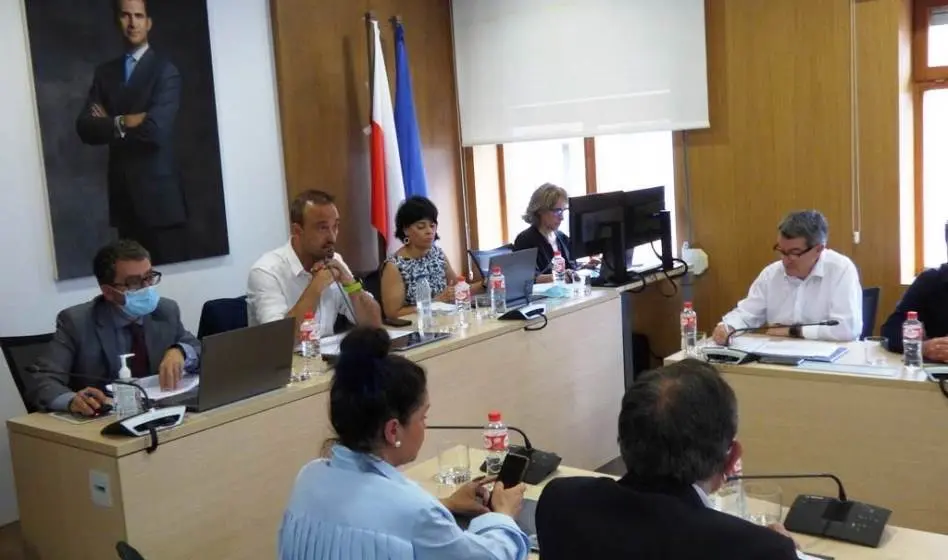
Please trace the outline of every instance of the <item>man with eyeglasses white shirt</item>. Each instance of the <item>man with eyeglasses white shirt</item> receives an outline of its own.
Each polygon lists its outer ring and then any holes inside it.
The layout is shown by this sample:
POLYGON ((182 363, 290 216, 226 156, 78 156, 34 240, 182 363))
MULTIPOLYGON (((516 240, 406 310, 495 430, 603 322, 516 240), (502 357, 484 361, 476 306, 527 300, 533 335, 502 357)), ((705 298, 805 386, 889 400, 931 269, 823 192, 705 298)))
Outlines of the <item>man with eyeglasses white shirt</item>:
POLYGON ((768 325, 779 325, 766 330, 766 335, 832 341, 853 341, 859 338, 863 327, 862 306, 862 290, 857 269, 849 258, 827 247, 828 225, 824 216, 815 209, 789 213, 779 225, 777 242, 773 250, 780 255, 780 260, 767 266, 752 284, 747 297, 739 302, 733 310, 724 316, 713 332, 714 341, 718 344, 727 344, 729 334, 738 329, 759 328, 768 325), (820 322, 836 320, 835 325, 793 327, 797 324, 820 322))

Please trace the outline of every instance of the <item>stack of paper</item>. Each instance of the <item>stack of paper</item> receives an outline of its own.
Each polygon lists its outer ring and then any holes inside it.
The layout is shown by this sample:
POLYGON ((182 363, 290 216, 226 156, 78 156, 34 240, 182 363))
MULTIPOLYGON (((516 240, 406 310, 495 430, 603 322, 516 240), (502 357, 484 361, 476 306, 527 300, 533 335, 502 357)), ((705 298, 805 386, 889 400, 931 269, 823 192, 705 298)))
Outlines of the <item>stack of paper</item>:
MULTIPOLYGON (((340 351, 339 348, 341 341, 347 333, 340 333, 330 336, 320 338, 320 354, 325 355, 338 355, 340 351)), ((386 329, 391 339, 393 340, 399 337, 410 334, 413 331, 390 329, 386 329)))
POLYGON ((762 356, 789 357, 802 358, 810 361, 833 362, 848 351, 846 347, 830 342, 793 339, 775 339, 759 337, 738 337, 731 340, 731 348, 762 356))
MULTIPOLYGON (((132 380, 144 390, 152 401, 158 401, 173 396, 190 391, 199 385, 199 375, 193 374, 183 376, 174 389, 166 390, 161 389, 158 375, 153 375, 132 380)), ((105 388, 114 394, 114 386, 110 384, 105 388)))

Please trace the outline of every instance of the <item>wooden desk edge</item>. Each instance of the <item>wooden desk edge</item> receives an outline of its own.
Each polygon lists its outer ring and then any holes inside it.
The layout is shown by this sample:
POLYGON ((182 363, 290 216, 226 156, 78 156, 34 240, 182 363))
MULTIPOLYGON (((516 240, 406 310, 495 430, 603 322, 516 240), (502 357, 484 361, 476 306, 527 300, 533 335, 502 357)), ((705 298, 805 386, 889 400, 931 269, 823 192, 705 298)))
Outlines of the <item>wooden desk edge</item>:
MULTIPOLYGON (((120 457, 146 450, 149 444, 148 437, 126 438, 118 436, 102 436, 99 431, 107 425, 115 421, 115 417, 102 418, 75 425, 39 412, 14 418, 7 420, 7 427, 10 434, 22 434, 109 456, 120 457)), ((329 390, 332 370, 306 382, 298 383, 203 413, 189 413, 181 425, 170 430, 159 432, 159 445, 231 422, 258 413, 324 392, 329 390)), ((424 346, 416 350, 407 352, 406 356, 418 362, 432 358, 522 329, 524 323, 516 321, 499 321, 490 329, 460 338, 453 337, 442 342, 424 346)), ((579 299, 565 301, 549 310, 548 316, 550 320, 589 308, 618 298, 618 289, 595 289, 592 295, 579 299)))
MULTIPOLYGON (((821 371, 817 370, 801 369, 785 366, 754 363, 741 365, 723 364, 715 364, 718 369, 726 374, 790 379, 831 383, 884 386, 895 387, 902 389, 932 392, 939 392, 938 385, 927 380, 905 379, 869 375, 852 372, 821 371)), ((669 365, 684 359, 683 354, 679 352, 663 359, 663 365, 669 365)))

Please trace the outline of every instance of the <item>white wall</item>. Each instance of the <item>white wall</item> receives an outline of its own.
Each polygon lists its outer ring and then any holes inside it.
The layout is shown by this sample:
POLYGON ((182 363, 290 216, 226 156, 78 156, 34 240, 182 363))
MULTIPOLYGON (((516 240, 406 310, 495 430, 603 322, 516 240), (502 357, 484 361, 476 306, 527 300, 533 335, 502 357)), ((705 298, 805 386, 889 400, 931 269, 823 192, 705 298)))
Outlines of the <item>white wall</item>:
MULTIPOLYGON (((186 327, 196 331, 202 302, 214 298, 243 294, 249 267, 261 254, 285 241, 288 235, 287 206, 279 126, 271 30, 267 0, 208 0, 208 5, 230 255, 160 268, 164 274, 159 292, 180 302, 186 327)), ((98 290, 91 278, 55 282, 53 255, 26 27, 21 0, 2 0, 0 10, 0 107, 4 107, 0 136, 0 336, 23 335, 52 331, 57 311, 91 298, 98 290)), ((0 526, 18 518, 6 429, 0 431, 0 526)), ((0 421, 25 413, 23 406, 5 363, 0 364, 0 421)))

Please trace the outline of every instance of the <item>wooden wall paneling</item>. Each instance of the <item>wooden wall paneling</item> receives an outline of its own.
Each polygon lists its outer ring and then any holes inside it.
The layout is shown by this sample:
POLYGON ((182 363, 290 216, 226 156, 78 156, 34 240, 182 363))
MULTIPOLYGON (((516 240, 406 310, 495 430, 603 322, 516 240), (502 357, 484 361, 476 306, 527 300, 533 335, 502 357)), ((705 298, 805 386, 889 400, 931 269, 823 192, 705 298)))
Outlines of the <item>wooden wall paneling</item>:
POLYGON ((853 247, 850 255, 858 267, 863 287, 878 286, 882 289, 876 328, 880 327, 903 293, 901 281, 900 212, 901 178, 900 173, 900 117, 899 23, 902 0, 880 0, 857 3, 857 40, 860 177, 862 212, 861 242, 853 247))
POLYGON ((858 3, 861 178, 862 182, 862 244, 853 244, 851 202, 851 119, 849 7, 848 0, 710 0, 706 3, 710 128, 688 132, 688 168, 691 185, 692 242, 709 253, 710 269, 695 281, 696 305, 702 330, 709 330, 747 291, 750 284, 764 266, 776 259, 771 250, 779 219, 791 209, 818 208, 830 222, 830 247, 855 258, 865 284, 883 287, 882 310, 889 310, 900 293, 898 274, 898 158, 897 7, 900 0, 881 0, 858 3))
POLYGON ((377 240, 369 222, 369 146, 366 132, 370 117, 369 74, 364 14, 370 10, 379 21, 390 86, 395 89, 393 34, 388 18, 401 16, 405 29, 411 67, 413 91, 429 187, 429 195, 440 210, 441 245, 453 263, 463 264, 464 228, 461 208, 459 127, 454 76, 451 31, 450 3, 439 0, 332 0, 315 4, 306 0, 271 0, 271 8, 288 198, 307 188, 321 188, 334 194, 344 222, 337 245, 354 269, 365 270, 377 266, 377 240))
POLYGON ((593 194, 598 192, 596 161, 595 138, 587 137, 584 141, 585 180, 586 194, 593 194))

